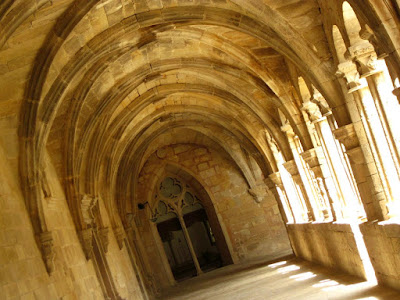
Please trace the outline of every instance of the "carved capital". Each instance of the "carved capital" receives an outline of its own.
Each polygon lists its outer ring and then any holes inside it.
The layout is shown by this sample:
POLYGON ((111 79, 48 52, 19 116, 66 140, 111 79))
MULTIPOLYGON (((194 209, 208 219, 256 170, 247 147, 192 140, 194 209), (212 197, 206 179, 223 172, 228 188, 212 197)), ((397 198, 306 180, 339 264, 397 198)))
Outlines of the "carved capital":
POLYGON ((348 124, 350 125, 343 126, 333 131, 335 137, 339 140, 339 142, 343 144, 350 159, 354 162, 358 164, 360 164, 364 162, 364 158, 358 137, 355 131, 354 125, 352 124, 348 124))
POLYGON ((341 62, 338 66, 338 70, 336 72, 336 76, 340 78, 343 77, 346 79, 348 88, 349 89, 349 93, 351 93, 363 87, 361 83, 360 82, 360 75, 355 64, 351 61, 347 61, 342 63, 341 62))
POLYGON ((365 41, 365 42, 354 45, 349 48, 350 55, 356 63, 357 61, 358 71, 362 78, 367 77, 377 72, 377 55, 373 46, 369 42, 365 41))
MULTIPOLYGON (((279 172, 276 172, 271 174, 270 173, 269 178, 273 183, 274 184, 280 188, 284 185, 283 184, 281 176, 279 172)), ((266 183, 268 182, 267 180, 266 183)))
POLYGON ((272 180, 272 179, 268 177, 264 179, 264 183, 265 183, 269 190, 274 190, 276 186, 276 185, 272 180))
POLYGON ((307 150, 300 154, 301 156, 310 168, 311 169, 321 166, 317 156, 316 150, 313 148, 308 150, 307 150))
POLYGON ((333 131, 335 137, 339 142, 343 144, 347 151, 360 146, 360 143, 353 124, 350 124, 343 126, 333 131))
POLYGON ((367 57, 374 54, 376 55, 374 47, 367 41, 364 41, 357 43, 348 48, 348 51, 351 58, 356 59, 360 58, 367 57))
POLYGON ((90 227, 89 229, 82 230, 79 235, 79 236, 82 246, 85 256, 87 260, 91 259, 92 255, 93 247, 93 231, 90 227))
POLYGON ((299 175, 298 167, 297 166, 295 160, 291 160, 289 161, 284 163, 283 165, 287 171, 291 174, 292 177, 299 175))
POLYGON ((289 136, 291 137, 295 136, 294 130, 293 129, 289 122, 290 121, 286 121, 284 125, 282 127, 281 125, 281 130, 289 136))
POLYGON ((321 112, 320 109, 317 104, 311 101, 308 101, 304 103, 301 109, 307 113, 309 117, 310 121, 315 122, 319 120, 323 117, 321 112))
POLYGON ((55 255, 53 245, 54 240, 53 239, 52 232, 46 231, 48 232, 44 232, 40 233, 39 238, 40 246, 42 255, 46 268, 47 271, 50 275, 54 270, 54 265, 53 261, 55 255))

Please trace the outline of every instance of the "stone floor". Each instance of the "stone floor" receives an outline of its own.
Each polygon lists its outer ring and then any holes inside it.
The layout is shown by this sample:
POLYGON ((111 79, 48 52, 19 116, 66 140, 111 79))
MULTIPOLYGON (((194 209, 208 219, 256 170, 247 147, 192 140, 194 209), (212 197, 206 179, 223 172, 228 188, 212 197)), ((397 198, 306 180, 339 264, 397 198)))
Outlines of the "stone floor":
POLYGON ((233 265, 222 268, 192 279, 187 280, 165 291, 159 299, 166 300, 181 300, 185 299, 196 300, 206 299, 211 300, 230 300, 293 299, 298 300, 303 299, 312 300, 335 299, 352 299, 367 300, 386 299, 391 300, 400 299, 400 293, 390 289, 378 286, 373 283, 363 281, 355 277, 342 274, 296 258, 290 258, 286 260, 280 260, 272 264, 260 263, 233 265))

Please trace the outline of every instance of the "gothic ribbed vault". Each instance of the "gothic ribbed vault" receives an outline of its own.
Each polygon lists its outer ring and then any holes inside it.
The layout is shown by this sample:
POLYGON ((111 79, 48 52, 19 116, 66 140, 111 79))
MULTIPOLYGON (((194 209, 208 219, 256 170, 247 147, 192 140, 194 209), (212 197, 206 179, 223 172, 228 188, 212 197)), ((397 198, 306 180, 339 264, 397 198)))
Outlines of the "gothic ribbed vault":
MULTIPOLYGON (((166 174, 173 174, 190 182, 204 200, 210 224, 218 224, 216 236, 225 241, 230 262, 235 263, 267 254, 287 254, 293 250, 298 255, 333 266, 333 260, 325 263, 323 258, 309 258, 299 245, 306 239, 285 223, 332 221, 348 218, 349 197, 358 197, 357 212, 363 221, 388 220, 393 216, 389 203, 395 203, 396 184, 382 175, 391 163, 372 166, 373 160, 391 153, 394 163, 393 174, 398 173, 399 143, 391 116, 384 101, 377 109, 388 141, 387 150, 381 150, 377 132, 361 121, 371 119, 368 109, 361 110, 366 101, 359 80, 367 79, 373 99, 397 99, 391 93, 398 85, 400 70, 399 3, 395 0, 305 0, 2 0, 0 4, 0 117, 5 119, 4 148, 33 228, 34 239, 49 274, 61 274, 68 264, 62 263, 65 234, 61 225, 53 221, 58 215, 69 228, 87 259, 95 262, 95 274, 103 294, 113 298, 132 298, 134 287, 125 288, 113 264, 129 261, 142 295, 154 295, 174 282, 151 220, 151 214, 158 202, 154 197, 157 182, 166 174), (382 89, 371 76, 372 57, 384 63, 390 95, 382 97, 382 89), (65 201, 69 217, 52 213, 52 200, 65 201), (343 144, 330 155, 329 141, 325 130, 343 144), (126 257, 112 259, 114 245, 127 252, 126 257), (341 173, 354 179, 344 187, 340 182, 341 173), (327 118, 331 128, 316 125, 321 118, 327 118), (357 160, 352 155, 361 149, 363 158, 357 160), (345 164, 334 171, 336 159, 345 164), (298 187, 289 192, 288 181, 298 187), (151 262, 164 266, 152 270, 151 262), (301 160, 306 171, 298 170, 301 160), (294 193, 303 193, 293 202, 294 193), (298 183, 307 177, 311 183, 298 183), (364 63, 365 52, 370 60, 364 63)), ((366 277, 358 255, 352 267, 338 266, 349 273, 366 277)), ((382 282, 397 287, 393 282, 400 276, 382 272, 382 282)))

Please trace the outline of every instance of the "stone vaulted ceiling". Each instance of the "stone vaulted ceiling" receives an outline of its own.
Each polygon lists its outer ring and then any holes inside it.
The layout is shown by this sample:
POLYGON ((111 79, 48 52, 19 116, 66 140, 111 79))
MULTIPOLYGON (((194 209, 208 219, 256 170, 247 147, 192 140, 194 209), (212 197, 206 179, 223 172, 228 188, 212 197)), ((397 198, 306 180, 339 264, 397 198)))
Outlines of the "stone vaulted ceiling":
MULTIPOLYGON (((271 136, 287 161, 292 155, 285 135, 280 128, 284 120, 290 123, 305 149, 312 147, 300 110, 297 79, 301 75, 324 95, 339 125, 349 124, 349 116, 343 108, 344 98, 333 67, 332 42, 326 38, 324 24, 330 20, 322 17, 321 9, 336 10, 341 1, 305 0, 55 0, 3 0, 0 4, 0 63, 1 115, 18 114, 19 121, 21 183, 25 191, 31 215, 39 216, 34 223, 35 231, 45 231, 36 199, 43 189, 46 194, 44 155, 49 154, 63 183, 70 207, 74 211, 80 195, 102 193, 104 198, 115 199, 105 203, 111 211, 118 211, 123 215, 134 208, 130 200, 140 171, 149 156, 162 146, 179 143, 197 143, 216 149, 231 159, 245 175, 250 185, 254 180, 245 161, 246 156, 255 161, 265 176, 278 170, 267 140, 271 136)), ((74 215, 77 226, 82 223, 82 217, 78 211, 74 215)))

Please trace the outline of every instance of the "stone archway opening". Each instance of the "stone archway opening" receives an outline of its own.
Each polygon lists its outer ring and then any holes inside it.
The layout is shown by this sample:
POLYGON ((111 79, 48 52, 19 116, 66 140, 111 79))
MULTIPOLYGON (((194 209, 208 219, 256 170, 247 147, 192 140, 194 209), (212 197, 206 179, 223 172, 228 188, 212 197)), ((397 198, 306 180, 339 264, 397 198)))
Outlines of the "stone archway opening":
POLYGON ((231 257, 227 257, 226 253, 230 253, 224 240, 220 240, 221 235, 215 235, 214 232, 220 231, 220 224, 210 221, 207 210, 203 204, 199 193, 183 179, 178 178, 173 175, 169 175, 164 177, 158 185, 155 200, 157 204, 152 214, 152 221, 156 224, 158 233, 162 242, 163 248, 173 275, 176 281, 181 281, 223 266, 232 262, 231 257))

